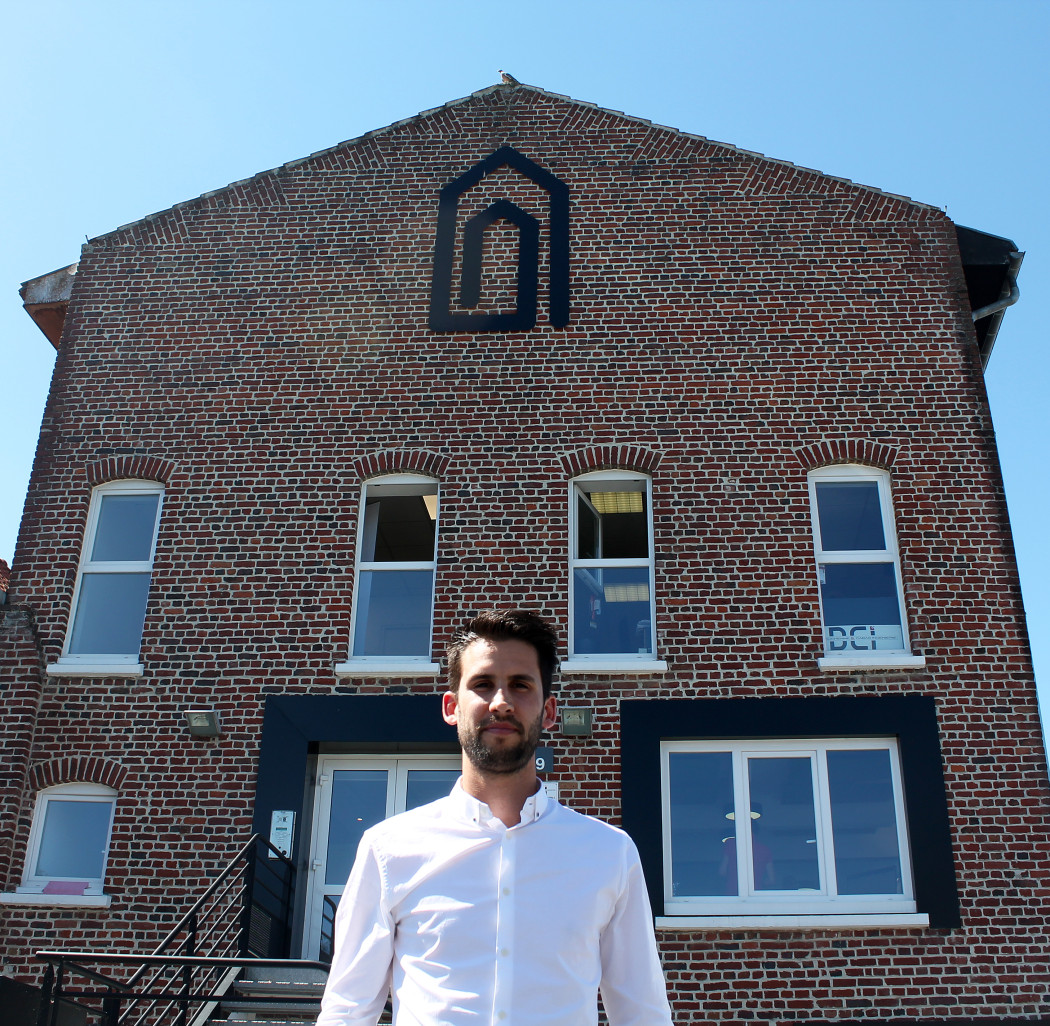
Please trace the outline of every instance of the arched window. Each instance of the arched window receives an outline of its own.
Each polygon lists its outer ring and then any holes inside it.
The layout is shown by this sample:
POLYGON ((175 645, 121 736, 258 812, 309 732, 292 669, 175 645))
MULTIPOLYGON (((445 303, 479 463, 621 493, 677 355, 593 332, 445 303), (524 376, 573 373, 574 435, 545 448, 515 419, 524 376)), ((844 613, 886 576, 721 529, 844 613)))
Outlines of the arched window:
POLYGON ((353 664, 370 663, 387 667, 404 664, 410 672, 415 663, 422 670, 430 667, 438 508, 438 482, 432 478, 410 473, 375 478, 364 485, 358 540, 349 663, 337 668, 341 672, 352 672, 353 664))
POLYGON ((617 471, 599 471, 579 476, 570 483, 570 605, 569 650, 571 662, 585 672, 586 664, 635 663, 652 664, 656 656, 653 544, 650 478, 639 473, 617 471))
POLYGON ((34 810, 23 880, 19 891, 49 895, 98 895, 102 893, 117 791, 105 785, 85 782, 55 785, 39 792, 34 810))
MULTIPOLYGON (((105 669, 138 668, 140 647, 154 557, 163 493, 162 485, 145 481, 119 481, 96 486, 92 494, 66 638, 60 664, 67 666, 66 672, 83 672, 90 667, 105 669)), ((51 667, 49 672, 63 672, 57 667, 51 667)))
POLYGON ((860 465, 832 465, 812 471, 809 476, 816 565, 818 574, 825 660, 869 662, 910 656, 899 559, 890 492, 889 473, 860 465))

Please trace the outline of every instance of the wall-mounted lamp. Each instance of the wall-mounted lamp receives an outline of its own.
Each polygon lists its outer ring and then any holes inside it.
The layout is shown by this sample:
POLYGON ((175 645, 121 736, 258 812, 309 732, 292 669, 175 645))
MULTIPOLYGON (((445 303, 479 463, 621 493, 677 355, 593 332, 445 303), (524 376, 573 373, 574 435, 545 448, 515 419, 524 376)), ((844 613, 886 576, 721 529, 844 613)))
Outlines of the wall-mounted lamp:
POLYGON ((210 708, 184 709, 184 715, 188 731, 192 736, 207 738, 219 737, 221 733, 218 714, 214 709, 210 708))
POLYGON ((561 732, 566 735, 583 736, 592 736, 592 709, 588 707, 564 707, 560 710, 561 732))

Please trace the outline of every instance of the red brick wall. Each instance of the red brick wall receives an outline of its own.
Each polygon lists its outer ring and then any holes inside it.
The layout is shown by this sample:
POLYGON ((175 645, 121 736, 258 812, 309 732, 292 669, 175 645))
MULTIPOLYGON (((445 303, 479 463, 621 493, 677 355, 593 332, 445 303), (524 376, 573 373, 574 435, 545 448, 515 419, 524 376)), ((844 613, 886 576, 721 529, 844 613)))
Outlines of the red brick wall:
MULTIPOLYGON (((263 696, 440 689, 436 681, 337 681, 332 668, 347 655, 361 477, 397 462, 389 450, 424 450, 442 477, 434 654, 467 611, 522 603, 567 623, 567 488, 573 452, 633 447, 653 469, 658 647, 670 670, 659 676, 564 678, 562 700, 595 705, 593 739, 554 738, 563 797, 576 808, 619 819, 617 705, 621 698, 931 693, 937 697, 964 926, 956 931, 683 932, 662 936, 677 1022, 1047 1015, 1047 773, 1002 487, 951 222, 929 207, 529 90, 498 90, 191 202, 86 245, 76 279, 12 577, 10 602, 33 611, 47 660, 60 655, 91 487, 98 461, 147 456, 165 470, 167 487, 138 681, 49 679, 32 748, 4 751, 18 772, 67 754, 113 761, 124 769, 103 913, 7 907, 0 911, 0 945, 21 976, 32 976, 31 949, 59 944, 149 948, 249 832, 263 696), (540 319, 529 333, 435 336, 426 326, 438 189, 506 143, 564 180, 571 193, 572 323, 556 330, 546 321, 546 204, 540 189, 504 168, 463 197, 461 219, 506 196, 541 219, 540 319), (925 671, 824 674, 805 471, 822 445, 833 458, 892 454, 892 484, 913 650, 927 656, 925 671), (217 742, 191 742, 180 719, 188 704, 215 705, 226 732, 217 742)), ((488 309, 509 307, 510 237, 488 252, 488 309)), ((31 703, 39 673, 4 673, 9 691, 31 703)), ((23 794, 11 884, 18 880, 32 794, 23 794)))

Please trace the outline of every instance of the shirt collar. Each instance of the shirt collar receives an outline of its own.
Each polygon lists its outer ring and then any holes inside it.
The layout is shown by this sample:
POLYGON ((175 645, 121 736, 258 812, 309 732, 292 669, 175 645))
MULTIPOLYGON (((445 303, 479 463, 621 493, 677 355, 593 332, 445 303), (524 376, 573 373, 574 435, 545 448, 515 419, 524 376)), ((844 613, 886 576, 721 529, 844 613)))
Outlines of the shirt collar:
MULTIPOLYGON (((467 793, 462 786, 462 777, 456 783, 450 795, 454 807, 460 816, 479 825, 487 825, 493 822, 501 822, 495 817, 487 804, 467 793)), ((550 802, 542 781, 538 781, 538 790, 525 801, 520 814, 520 822, 515 826, 524 826, 541 818, 546 811, 550 802)))

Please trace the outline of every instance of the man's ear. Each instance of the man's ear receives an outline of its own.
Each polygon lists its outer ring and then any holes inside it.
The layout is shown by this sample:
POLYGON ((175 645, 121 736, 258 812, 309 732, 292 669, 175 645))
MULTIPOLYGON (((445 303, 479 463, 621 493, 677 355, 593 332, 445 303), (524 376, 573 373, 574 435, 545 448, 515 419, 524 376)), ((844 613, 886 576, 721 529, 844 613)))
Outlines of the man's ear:
POLYGON ((444 720, 447 724, 454 725, 458 723, 458 715, 457 697, 455 693, 451 692, 445 692, 442 697, 442 715, 444 720))
POLYGON ((547 697, 544 703, 544 710, 543 729, 550 729, 557 721, 557 701, 554 695, 547 697))

